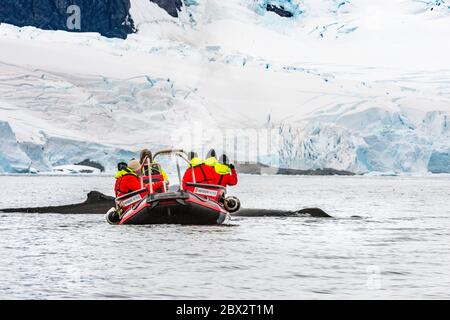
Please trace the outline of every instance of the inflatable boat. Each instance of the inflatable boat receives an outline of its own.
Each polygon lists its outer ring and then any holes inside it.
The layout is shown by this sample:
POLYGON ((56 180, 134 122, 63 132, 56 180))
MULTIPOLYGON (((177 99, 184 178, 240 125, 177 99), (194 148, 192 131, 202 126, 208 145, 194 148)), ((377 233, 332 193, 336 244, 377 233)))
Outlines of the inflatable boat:
POLYGON ((181 190, 177 192, 169 192, 149 195, 135 206, 125 213, 118 224, 181 224, 204 225, 218 225, 223 223, 227 218, 229 213, 219 204, 207 198, 199 196, 188 191, 181 190))
POLYGON ((179 160, 181 159, 190 165, 186 154, 183 150, 165 150, 155 154, 154 159, 145 158, 141 165, 141 172, 149 172, 143 167, 152 168, 159 165, 155 163, 158 157, 163 156, 175 157, 178 176, 180 184, 175 191, 169 190, 165 186, 162 192, 155 192, 152 188, 152 175, 145 176, 141 177, 141 189, 122 196, 115 199, 116 207, 108 211, 105 217, 109 223, 122 225, 133 224, 137 225, 148 224, 171 224, 194 225, 220 225, 228 219, 230 213, 239 210, 240 204, 238 199, 234 197, 225 197, 226 190, 223 186, 202 184, 194 182, 188 184, 190 190, 183 190, 179 160), (122 208, 122 213, 118 214, 118 208, 122 208))

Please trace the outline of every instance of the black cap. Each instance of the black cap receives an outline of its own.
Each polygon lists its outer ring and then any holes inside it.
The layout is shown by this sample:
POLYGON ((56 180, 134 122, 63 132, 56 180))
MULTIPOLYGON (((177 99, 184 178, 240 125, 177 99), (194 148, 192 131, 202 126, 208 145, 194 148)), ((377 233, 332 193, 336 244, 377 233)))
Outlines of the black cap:
POLYGON ((123 162, 119 162, 117 166, 118 170, 119 171, 123 170, 127 168, 127 163, 123 162))
POLYGON ((225 165, 229 165, 230 162, 228 156, 224 154, 222 154, 219 159, 219 162, 225 165))
POLYGON ((189 151, 188 158, 190 160, 191 160, 196 157, 198 157, 198 154, 196 152, 192 151, 190 153, 189 151))
POLYGON ((207 157, 205 158, 216 157, 216 151, 214 149, 210 149, 207 154, 207 157))

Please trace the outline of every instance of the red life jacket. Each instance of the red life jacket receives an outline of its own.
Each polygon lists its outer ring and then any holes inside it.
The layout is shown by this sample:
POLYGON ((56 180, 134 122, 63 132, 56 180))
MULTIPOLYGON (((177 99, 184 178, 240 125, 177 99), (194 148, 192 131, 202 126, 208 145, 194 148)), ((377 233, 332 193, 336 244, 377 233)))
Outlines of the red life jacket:
MULTIPOLYGON (((152 181, 153 189, 153 193, 163 193, 164 191, 164 178, 162 174, 154 174, 156 175, 152 175, 152 181)), ((145 184, 147 187, 150 181, 150 180, 148 176, 144 176, 143 179, 144 184, 145 184)))
POLYGON ((220 185, 225 187, 228 186, 233 186, 237 184, 238 183, 238 179, 237 174, 235 169, 231 169, 231 173, 229 174, 221 175, 223 174, 216 173, 214 184, 220 185))
POLYGON ((192 168, 193 168, 195 180, 196 183, 209 184, 214 184, 215 176, 216 174, 213 168, 205 164, 201 164, 193 167, 188 167, 184 174, 182 181, 183 183, 183 189, 188 190, 193 192, 195 187, 187 186, 187 182, 194 182, 192 174, 192 168))
MULTIPOLYGON (((141 184, 139 178, 132 174, 125 174, 116 180, 115 188, 116 198, 124 195, 141 189, 141 184)), ((122 210, 126 211, 132 207, 136 203, 141 201, 136 197, 138 196, 142 199, 146 197, 149 193, 148 187, 148 183, 146 184, 144 183, 145 190, 137 195, 124 199, 121 202, 123 206, 122 210), (124 201, 126 204, 126 199, 132 199, 130 198, 136 199, 131 201, 130 205, 123 205, 124 201)), ((153 183, 153 193, 160 193, 164 192, 163 185, 165 181, 161 180, 153 183)))
POLYGON ((120 197, 122 195, 141 189, 140 179, 136 176, 130 173, 123 175, 116 180, 115 186, 114 190, 115 190, 116 197, 120 197))
MULTIPOLYGON (((115 190, 116 198, 120 197, 124 195, 141 189, 141 185, 140 180, 135 174, 130 173, 126 173, 116 179, 115 190)), ((135 204, 141 201, 141 199, 145 198, 149 191, 145 190, 144 191, 136 195, 128 197, 120 201, 119 204, 125 212, 129 209, 135 204)))

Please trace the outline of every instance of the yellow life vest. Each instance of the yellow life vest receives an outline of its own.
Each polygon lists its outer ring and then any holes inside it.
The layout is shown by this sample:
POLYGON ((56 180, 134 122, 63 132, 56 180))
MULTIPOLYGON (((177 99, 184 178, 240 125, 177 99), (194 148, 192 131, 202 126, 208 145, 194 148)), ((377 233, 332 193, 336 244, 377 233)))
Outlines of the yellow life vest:
POLYGON ((214 166, 215 172, 221 175, 225 175, 230 173, 231 171, 228 165, 223 164, 219 163, 216 163, 214 166))
POLYGON ((161 168, 161 173, 163 177, 164 181, 168 182, 166 181, 168 181, 168 177, 165 171, 161 168))
POLYGON ((218 160, 214 157, 209 157, 211 158, 207 158, 205 161, 205 164, 209 166, 214 167, 218 162, 218 160))
POLYGON ((190 164, 191 167, 195 167, 200 165, 204 163, 204 162, 201 158, 195 157, 191 159, 189 164, 190 164))
POLYGON ((138 176, 132 169, 128 168, 127 169, 121 170, 116 173, 115 178, 118 179, 123 176, 127 175, 128 174, 134 175, 134 176, 138 177, 138 176))
MULTIPOLYGON (((158 164, 158 168, 160 169, 160 173, 163 177, 164 181, 168 182, 166 181, 168 181, 168 177, 165 171, 161 166, 161 165, 158 164)), ((151 163, 152 165, 157 163, 154 162, 151 163)))

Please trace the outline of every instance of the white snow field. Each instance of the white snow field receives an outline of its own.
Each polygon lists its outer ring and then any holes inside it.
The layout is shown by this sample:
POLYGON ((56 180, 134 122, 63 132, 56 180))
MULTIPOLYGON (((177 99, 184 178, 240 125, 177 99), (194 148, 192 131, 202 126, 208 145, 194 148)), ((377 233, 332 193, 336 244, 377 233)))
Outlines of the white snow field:
POLYGON ((425 174, 429 172, 450 172, 450 1, 381 0, 321 1, 205 0, 185 1, 178 18, 173 18, 155 4, 145 0, 132 0, 130 13, 138 30, 125 40, 109 39, 93 33, 84 34, 42 30, 30 27, 19 28, 4 24, 0 25, 0 172, 48 171, 57 166, 74 164, 89 159, 99 163, 112 172, 117 161, 130 159, 141 148, 183 147, 203 152, 211 147, 236 153, 232 157, 241 160, 262 161, 272 165, 300 169, 331 168, 356 172, 384 172, 425 174), (287 18, 265 10, 267 4, 282 5, 293 13, 293 17, 287 18))

